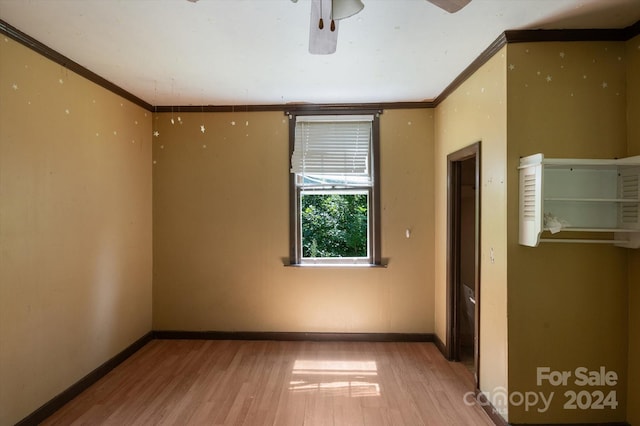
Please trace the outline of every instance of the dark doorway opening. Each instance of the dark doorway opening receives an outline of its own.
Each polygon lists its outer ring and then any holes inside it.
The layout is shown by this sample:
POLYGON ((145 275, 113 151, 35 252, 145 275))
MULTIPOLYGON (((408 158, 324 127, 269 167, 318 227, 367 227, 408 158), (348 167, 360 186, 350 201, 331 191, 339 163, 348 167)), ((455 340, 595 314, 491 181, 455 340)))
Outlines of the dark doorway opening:
POLYGON ((476 387, 479 388, 479 364, 480 262, 480 142, 448 155, 448 186, 447 279, 447 351, 449 359, 464 363, 474 376, 476 387))

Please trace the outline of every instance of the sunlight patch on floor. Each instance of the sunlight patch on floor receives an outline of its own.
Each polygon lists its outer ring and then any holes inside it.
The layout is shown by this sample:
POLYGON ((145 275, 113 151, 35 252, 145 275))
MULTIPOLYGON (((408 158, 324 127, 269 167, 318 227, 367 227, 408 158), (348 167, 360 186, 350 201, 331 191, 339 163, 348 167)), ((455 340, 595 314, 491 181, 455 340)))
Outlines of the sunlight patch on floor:
POLYGON ((293 392, 320 392, 335 396, 362 397, 380 396, 380 386, 376 379, 378 374, 376 361, 315 360, 297 360, 294 364, 289 390, 293 392))

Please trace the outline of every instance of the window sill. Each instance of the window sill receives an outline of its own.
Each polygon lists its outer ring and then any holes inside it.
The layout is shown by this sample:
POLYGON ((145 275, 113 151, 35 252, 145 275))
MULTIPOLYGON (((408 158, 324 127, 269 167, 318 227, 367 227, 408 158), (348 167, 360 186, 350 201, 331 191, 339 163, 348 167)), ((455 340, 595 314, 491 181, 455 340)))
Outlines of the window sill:
POLYGON ((283 266, 287 267, 300 268, 366 268, 387 268, 388 264, 360 264, 338 263, 333 264, 325 263, 315 263, 293 264, 283 263, 283 266))

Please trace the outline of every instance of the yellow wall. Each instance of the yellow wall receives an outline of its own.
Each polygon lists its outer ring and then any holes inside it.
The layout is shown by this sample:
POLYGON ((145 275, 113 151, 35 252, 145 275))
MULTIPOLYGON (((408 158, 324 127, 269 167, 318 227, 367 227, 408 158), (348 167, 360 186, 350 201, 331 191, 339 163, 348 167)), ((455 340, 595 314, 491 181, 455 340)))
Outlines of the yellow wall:
POLYGON ((507 62, 508 88, 508 212, 508 248, 509 392, 556 392, 550 408, 542 413, 534 407, 512 404, 509 409, 509 420, 514 423, 583 422, 612 422, 625 420, 627 353, 627 250, 606 245, 542 243, 538 248, 518 246, 518 157, 540 152, 551 158, 612 158, 626 156, 626 56, 624 44, 616 42, 574 42, 570 43, 530 43, 509 45, 507 62), (596 371, 601 365, 621 376, 616 386, 593 388, 575 385, 573 375, 566 387, 537 386, 535 369, 546 366, 553 370, 572 371, 581 366, 596 371), (616 390, 618 409, 591 410, 564 409, 564 392, 569 389, 576 391, 616 390))
POLYGON ((151 330, 151 114, 3 36, 0 40, 0 425, 13 424, 26 416, 151 330))
POLYGON ((381 162, 382 257, 390 259, 388 268, 307 268, 283 267, 283 261, 289 254, 288 168, 288 118, 281 112, 189 113, 161 113, 156 116, 153 125, 159 134, 153 141, 154 263, 154 330, 173 330, 332 332, 392 332, 425 333, 433 332, 433 160, 433 119, 431 109, 387 110, 381 116, 381 162), (412 229, 410 240, 405 237, 406 228, 412 229))
MULTIPOLYGON (((628 337, 629 341, 628 366, 628 406, 627 421, 634 426, 640 424, 640 250, 630 250, 628 255, 629 269, 628 274, 629 296, 629 328, 628 337)), ((627 109, 628 137, 628 155, 640 155, 640 36, 628 41, 626 46, 627 70, 627 109)))
POLYGON ((605 246, 546 245, 533 249, 517 245, 517 164, 520 156, 541 152, 550 157, 615 157, 640 153, 640 60, 639 37, 626 43, 544 43, 508 45, 434 109, 388 110, 381 117, 382 256, 390 262, 388 268, 291 268, 282 266, 288 254, 288 120, 281 112, 173 113, 151 114, 53 63, 7 38, 0 39, 0 394, 0 424, 15 423, 150 330, 176 330, 435 333, 443 342, 446 337, 446 154, 481 141, 481 348, 480 387, 483 392, 557 391, 549 412, 541 413, 512 404, 507 415, 511 423, 640 421, 640 339, 640 252, 605 246), (536 387, 536 366, 570 371, 581 365, 595 370, 602 365, 619 373, 618 410, 562 410, 564 388, 536 387), (152 194, 153 198, 153 295, 152 290, 152 194))
POLYGON ((435 229, 435 329, 439 338, 446 343, 446 249, 447 211, 447 155, 476 142, 481 141, 481 263, 480 362, 479 381, 482 392, 507 387, 507 323, 506 300, 507 296, 506 205, 506 82, 505 49, 504 48, 436 108, 435 141, 435 229))

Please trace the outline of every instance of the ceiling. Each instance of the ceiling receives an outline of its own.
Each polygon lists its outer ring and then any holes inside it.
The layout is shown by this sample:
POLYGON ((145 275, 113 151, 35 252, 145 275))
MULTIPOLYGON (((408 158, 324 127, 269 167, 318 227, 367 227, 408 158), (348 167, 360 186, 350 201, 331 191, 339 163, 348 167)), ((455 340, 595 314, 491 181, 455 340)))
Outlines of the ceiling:
POLYGON ((530 29, 623 28, 640 21, 640 0, 474 0, 459 12, 450 14, 423 0, 364 0, 364 11, 340 22, 337 52, 331 55, 312 55, 308 53, 311 0, 200 0, 196 2, 184 0, 0 0, 0 19, 152 105, 260 105, 298 103, 364 103, 428 101, 434 99, 505 30, 530 29))

